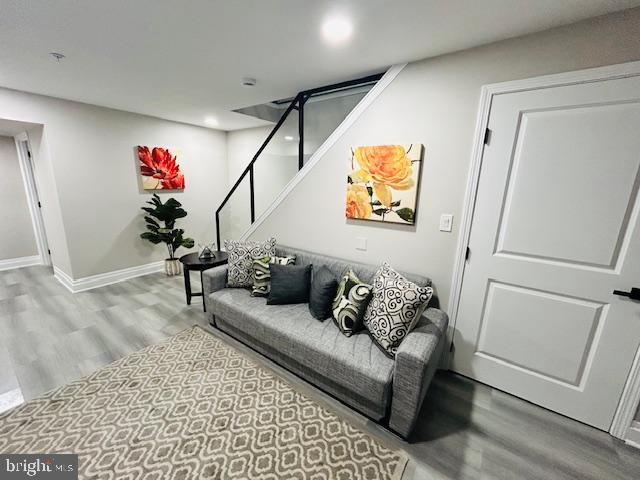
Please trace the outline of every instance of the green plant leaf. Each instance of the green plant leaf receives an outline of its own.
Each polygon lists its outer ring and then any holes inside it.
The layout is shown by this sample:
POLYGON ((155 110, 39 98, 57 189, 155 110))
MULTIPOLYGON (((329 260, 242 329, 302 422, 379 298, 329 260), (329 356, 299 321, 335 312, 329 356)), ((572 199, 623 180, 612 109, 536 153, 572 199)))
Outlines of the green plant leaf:
POLYGON ((141 238, 149 241, 155 244, 158 244, 162 242, 162 241, 159 236, 155 234, 152 232, 145 232, 140 235, 141 238))
POLYGON ((378 206, 382 205, 380 201, 376 200, 375 199, 372 203, 373 206, 378 206))
POLYGON ((145 216, 144 219, 147 223, 159 228, 160 226, 153 218, 149 216, 145 216))
POLYGON ((182 204, 174 198, 169 198, 163 203, 159 195, 155 194, 146 203, 152 207, 142 206, 142 210, 148 214, 144 216, 146 223, 146 227, 148 231, 141 234, 141 238, 150 241, 155 244, 162 243, 166 244, 172 259, 176 250, 182 246, 189 248, 193 247, 195 243, 191 238, 183 238, 184 230, 174 228, 176 220, 187 216, 187 212, 182 208, 182 204))
POLYGON ((349 176, 348 174, 347 179, 348 184, 353 184, 353 181, 350 175, 349 176))
POLYGON ((367 191, 370 197, 372 197, 373 193, 373 188, 371 186, 367 186, 367 191))
POLYGON ((380 208, 378 209, 374 209, 372 213, 376 215, 381 216, 389 211, 385 208, 380 208))
POLYGON ((395 202, 392 202, 390 206, 392 207, 396 207, 400 205, 401 203, 401 201, 399 200, 395 202))
POLYGON ((410 208, 405 207, 397 210, 395 212, 400 218, 409 223, 414 223, 414 210, 410 208))

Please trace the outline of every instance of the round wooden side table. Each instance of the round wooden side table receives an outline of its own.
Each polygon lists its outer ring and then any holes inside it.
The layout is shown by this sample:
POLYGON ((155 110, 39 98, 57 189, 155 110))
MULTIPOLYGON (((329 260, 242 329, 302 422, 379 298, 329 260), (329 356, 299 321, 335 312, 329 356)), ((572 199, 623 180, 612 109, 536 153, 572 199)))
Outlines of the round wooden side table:
POLYGON ((226 252, 220 251, 216 251, 213 258, 199 258, 199 253, 192 253, 182 256, 179 260, 183 265, 184 279, 187 305, 190 305, 192 297, 197 296, 203 296, 203 308, 206 313, 206 305, 203 292, 204 291, 202 277, 204 271, 214 267, 226 264, 228 260, 228 256, 226 252), (191 271, 200 271, 201 288, 201 292, 192 292, 190 274, 191 271))

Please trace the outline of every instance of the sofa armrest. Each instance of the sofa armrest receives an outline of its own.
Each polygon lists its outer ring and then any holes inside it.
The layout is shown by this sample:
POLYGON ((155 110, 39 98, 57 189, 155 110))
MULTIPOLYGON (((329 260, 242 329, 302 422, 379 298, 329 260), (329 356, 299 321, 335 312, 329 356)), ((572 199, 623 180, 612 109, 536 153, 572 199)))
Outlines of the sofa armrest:
POLYGON ((446 313, 436 308, 428 308, 421 317, 418 324, 407 336, 399 346, 395 360, 391 412, 389 420, 389 427, 406 439, 413 430, 427 390, 440 361, 440 357, 444 347, 448 322, 448 317, 446 313))
POLYGON ((203 296, 207 312, 211 311, 209 300, 209 295, 212 293, 226 288, 227 280, 227 265, 223 265, 204 271, 202 279, 203 296))

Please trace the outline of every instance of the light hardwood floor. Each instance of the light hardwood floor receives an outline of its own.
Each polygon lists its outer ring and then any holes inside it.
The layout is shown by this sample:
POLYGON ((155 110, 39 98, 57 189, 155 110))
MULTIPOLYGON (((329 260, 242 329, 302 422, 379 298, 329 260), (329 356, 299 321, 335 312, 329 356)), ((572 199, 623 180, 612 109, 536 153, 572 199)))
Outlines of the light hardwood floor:
MULTIPOLYGON (((282 376, 303 392, 326 404, 354 424, 378 436, 391 445, 405 450, 411 458, 403 479, 603 479, 640 479, 640 451, 627 446, 604 433, 463 377, 447 372, 438 373, 430 389, 412 442, 408 443, 220 332, 211 330, 213 334, 219 336, 282 376)), ((159 341, 195 324, 207 327, 200 301, 197 297, 191 307, 185 305, 182 277, 172 278, 156 274, 73 295, 57 282, 48 268, 30 267, 0 273, 0 411, 83 376, 127 354, 159 341)), ((199 284, 193 276, 194 291, 199 284)))

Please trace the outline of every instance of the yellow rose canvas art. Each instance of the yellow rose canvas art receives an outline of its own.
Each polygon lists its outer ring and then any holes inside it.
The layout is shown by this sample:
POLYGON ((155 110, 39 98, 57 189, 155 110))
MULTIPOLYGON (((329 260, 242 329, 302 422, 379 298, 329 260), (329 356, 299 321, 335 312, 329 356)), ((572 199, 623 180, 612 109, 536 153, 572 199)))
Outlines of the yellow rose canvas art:
POLYGON ((414 225, 419 182, 424 149, 422 144, 402 145, 359 146, 351 148, 345 213, 348 219, 359 219, 414 225))

